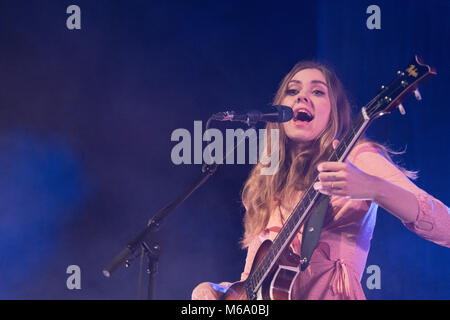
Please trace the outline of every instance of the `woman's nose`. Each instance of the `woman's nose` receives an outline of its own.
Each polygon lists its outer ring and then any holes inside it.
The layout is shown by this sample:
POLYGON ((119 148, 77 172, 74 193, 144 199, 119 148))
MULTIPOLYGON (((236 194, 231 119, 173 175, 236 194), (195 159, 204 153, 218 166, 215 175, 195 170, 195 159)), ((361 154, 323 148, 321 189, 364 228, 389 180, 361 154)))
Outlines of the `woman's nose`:
POLYGON ((297 98, 297 102, 298 102, 301 103, 299 102, 307 103, 309 101, 306 95, 302 93, 300 93, 297 98))

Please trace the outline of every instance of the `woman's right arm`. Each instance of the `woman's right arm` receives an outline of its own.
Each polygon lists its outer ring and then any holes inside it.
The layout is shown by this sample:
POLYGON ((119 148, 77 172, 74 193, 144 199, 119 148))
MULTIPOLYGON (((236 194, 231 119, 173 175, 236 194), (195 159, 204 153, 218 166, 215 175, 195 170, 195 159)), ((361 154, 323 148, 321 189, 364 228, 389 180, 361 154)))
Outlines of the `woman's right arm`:
POLYGON ((248 248, 247 251, 247 255, 245 263, 244 271, 241 275, 241 280, 239 281, 243 281, 246 280, 249 275, 250 272, 252 267, 253 261, 258 250, 262 242, 260 238, 261 237, 256 236, 250 243, 248 248))

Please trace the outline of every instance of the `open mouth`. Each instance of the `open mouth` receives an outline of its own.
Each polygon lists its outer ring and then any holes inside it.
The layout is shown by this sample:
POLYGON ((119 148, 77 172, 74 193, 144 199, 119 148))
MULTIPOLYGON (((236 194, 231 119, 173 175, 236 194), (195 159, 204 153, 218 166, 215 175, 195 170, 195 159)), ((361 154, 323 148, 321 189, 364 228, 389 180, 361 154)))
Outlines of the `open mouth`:
POLYGON ((294 121, 309 122, 313 120, 314 116, 310 114, 307 110, 303 110, 303 109, 297 112, 294 118, 294 121))

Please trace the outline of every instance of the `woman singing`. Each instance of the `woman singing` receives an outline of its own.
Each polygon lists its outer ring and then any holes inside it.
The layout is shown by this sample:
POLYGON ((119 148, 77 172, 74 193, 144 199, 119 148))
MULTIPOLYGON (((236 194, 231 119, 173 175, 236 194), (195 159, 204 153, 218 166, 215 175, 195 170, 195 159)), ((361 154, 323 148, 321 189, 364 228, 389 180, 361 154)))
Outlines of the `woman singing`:
MULTIPOLYGON (((254 167, 243 188, 242 201, 246 210, 244 221, 245 231, 242 242, 247 251, 247 258, 241 281, 248 277, 254 257, 262 241, 275 238, 304 192, 313 181, 315 174, 319 173, 319 181, 313 185, 316 190, 331 197, 330 204, 319 241, 308 268, 297 276, 292 293, 293 299, 366 299, 360 283, 370 246, 370 242, 375 224, 377 208, 380 206, 398 218, 410 230, 428 240, 450 248, 450 220, 447 207, 411 182, 408 178, 415 178, 414 173, 397 166, 391 159, 387 150, 384 146, 361 137, 344 162, 326 162, 330 153, 351 125, 351 112, 349 103, 341 83, 333 71, 323 65, 313 62, 300 62, 284 77, 272 104, 290 106, 294 112, 294 119, 283 124, 273 123, 267 125, 268 131, 279 128, 280 142, 280 159, 278 171, 272 175, 260 175, 261 163, 254 167), (300 112, 305 114, 304 118, 296 116, 300 112)), ((231 283, 216 284, 205 282, 197 286, 192 293, 192 299, 218 299, 231 283)), ((300 256, 303 226, 290 246, 300 256)))

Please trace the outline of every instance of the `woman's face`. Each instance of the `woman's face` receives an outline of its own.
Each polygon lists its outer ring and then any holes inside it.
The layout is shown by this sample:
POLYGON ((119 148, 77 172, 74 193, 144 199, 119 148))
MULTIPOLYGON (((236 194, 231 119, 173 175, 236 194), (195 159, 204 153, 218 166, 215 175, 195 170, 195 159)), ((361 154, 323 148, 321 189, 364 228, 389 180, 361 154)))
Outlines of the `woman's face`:
POLYGON ((294 77, 288 82, 286 91, 281 102, 282 105, 290 106, 294 110, 294 115, 293 119, 283 124, 286 134, 291 141, 299 147, 303 146, 317 137, 324 131, 329 120, 331 110, 331 106, 328 89, 325 77, 321 71, 317 69, 303 69, 294 75, 294 77))

